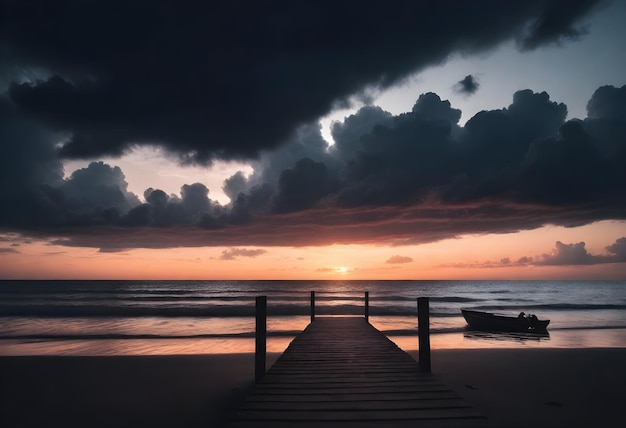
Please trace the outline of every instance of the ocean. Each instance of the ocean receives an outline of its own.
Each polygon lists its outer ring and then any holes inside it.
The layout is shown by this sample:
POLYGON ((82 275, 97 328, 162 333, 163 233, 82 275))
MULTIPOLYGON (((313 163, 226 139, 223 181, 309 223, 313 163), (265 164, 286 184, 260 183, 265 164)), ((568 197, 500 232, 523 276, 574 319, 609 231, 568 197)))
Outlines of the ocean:
POLYGON ((306 327, 310 318, 310 291, 316 291, 316 316, 364 315, 364 292, 368 290, 370 322, 406 351, 417 350, 417 297, 430 297, 431 349, 558 347, 568 348, 601 347, 626 347, 626 281, 22 281, 0 280, 0 355, 148 355, 242 353, 254 351, 255 301, 256 296, 267 296, 268 352, 282 352, 296 334, 306 327), (468 330, 460 311, 462 307, 510 315, 523 311, 551 321, 547 334, 520 334, 484 333, 468 330))

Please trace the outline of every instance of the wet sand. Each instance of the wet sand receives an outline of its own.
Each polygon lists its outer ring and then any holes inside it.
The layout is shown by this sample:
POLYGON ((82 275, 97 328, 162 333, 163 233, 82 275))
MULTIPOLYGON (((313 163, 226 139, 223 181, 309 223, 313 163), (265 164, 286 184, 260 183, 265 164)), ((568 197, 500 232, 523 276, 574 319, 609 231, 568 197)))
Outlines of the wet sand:
MULTIPOLYGON (((222 426, 252 383, 254 372, 254 357, 251 353, 189 356, 42 357, 0 357, 0 427, 206 427, 222 426)), ((614 349, 496 349, 474 350, 434 350, 432 356, 433 372, 489 418, 492 425, 511 427, 623 427, 623 399, 626 395, 626 348, 614 349)), ((277 358, 278 354, 268 354, 268 367, 277 358)))

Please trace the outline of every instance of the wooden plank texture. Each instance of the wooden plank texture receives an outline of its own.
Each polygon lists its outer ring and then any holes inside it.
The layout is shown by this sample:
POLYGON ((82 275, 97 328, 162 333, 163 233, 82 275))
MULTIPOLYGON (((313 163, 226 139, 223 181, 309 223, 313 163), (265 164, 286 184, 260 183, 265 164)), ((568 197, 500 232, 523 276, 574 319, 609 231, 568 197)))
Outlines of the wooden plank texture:
POLYGON ((414 426, 438 428, 445 427, 479 427, 488 426, 484 417, 473 409, 456 393, 444 385, 432 374, 422 371, 415 360, 367 322, 364 317, 316 317, 314 321, 295 339, 263 378, 258 382, 235 415, 230 426, 234 428, 265 427, 296 427, 305 428, 328 427, 405 427, 414 426))

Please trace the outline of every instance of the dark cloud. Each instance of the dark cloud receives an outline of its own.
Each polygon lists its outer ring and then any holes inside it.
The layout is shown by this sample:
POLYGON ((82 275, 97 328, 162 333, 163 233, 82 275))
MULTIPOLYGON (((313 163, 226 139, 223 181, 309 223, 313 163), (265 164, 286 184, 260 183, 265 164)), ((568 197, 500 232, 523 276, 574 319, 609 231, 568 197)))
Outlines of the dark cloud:
POLYGON ((478 81, 475 77, 471 75, 467 75, 467 76, 455 84, 454 89, 458 92, 463 94, 470 95, 474 94, 478 89, 480 85, 478 81))
MULTIPOLYGON (((597 147, 602 156, 606 159, 612 162, 620 162, 626 157, 626 146, 624 142, 626 138, 626 85, 619 88, 608 86, 604 86, 597 89, 590 100, 587 105, 588 116, 583 122, 584 129, 597 143, 597 147)), ((616 168, 621 174, 616 178, 622 182, 626 181, 626 168, 616 168)))
MULTIPOLYGON (((626 94, 624 88, 602 87, 590 100, 590 118, 565 122, 567 106, 551 100, 546 92, 518 91, 507 108, 480 112, 461 127, 458 123, 461 112, 432 92, 421 95, 410 112, 394 116, 374 106, 365 107, 332 127, 336 144, 329 148, 316 124, 301 127, 290 144, 271 152, 265 152, 254 164, 254 173, 248 177, 239 172, 223 184, 232 202, 224 206, 211 199, 209 189, 201 182, 183 186, 179 195, 169 195, 153 187, 145 191, 143 203, 129 191, 121 169, 97 161, 64 180, 57 173, 46 179, 36 165, 56 166, 53 156, 25 165, 26 171, 12 170, 22 182, 4 182, 6 209, 1 212, 3 230, 40 238, 55 236, 59 245, 96 247, 116 251, 137 247, 160 248, 183 246, 312 245, 359 243, 411 244, 429 242, 470 233, 502 233, 538 228, 547 224, 577 226, 599 220, 626 220, 626 192, 623 166, 626 161, 626 119, 618 110, 626 94), (39 201, 31 206, 21 201, 39 201)), ((16 126, 13 135, 31 147, 40 140, 29 138, 35 128, 16 126)))
POLYGON ((387 260, 386 263, 391 264, 400 264, 409 263, 413 261, 414 260, 410 257, 402 256, 398 255, 394 255, 387 260))
POLYGON ((283 144, 303 124, 312 122, 371 86, 385 88, 430 65, 437 64, 454 53, 468 54, 487 50, 507 40, 518 39, 523 50, 578 36, 577 23, 587 16, 597 2, 590 0, 529 0, 522 2, 483 1, 402 1, 391 4, 383 1, 338 2, 321 0, 292 2, 264 1, 221 1, 182 7, 179 2, 108 1, 102 2, 24 0, 3 2, 0 46, 11 66, 4 71, 12 80, 8 94, 20 113, 62 134, 60 154, 68 158, 92 158, 105 155, 120 155, 133 144, 160 145, 179 155, 184 161, 208 163, 213 159, 249 159, 283 144))
POLYGON ((255 249, 235 248, 231 248, 223 251, 220 257, 221 260, 234 260, 239 257, 253 258, 263 254, 267 253, 267 251, 263 249, 255 249))
POLYGON ((126 181, 123 173, 119 167, 112 167, 102 162, 93 162, 85 168, 75 171, 67 181, 66 179, 60 189, 67 203, 78 208, 85 207, 96 207, 100 206, 108 208, 112 208, 120 212, 126 212, 131 208, 139 204, 139 200, 137 196, 127 190, 128 185, 126 181))
POLYGON ((119 218, 115 224, 126 226, 146 226, 169 227, 180 225, 193 225, 209 229, 222 226, 226 220, 227 214, 219 203, 209 198, 209 190, 203 183, 195 183, 188 185, 182 185, 179 198, 177 195, 168 195, 160 189, 149 188, 144 193, 145 203, 135 207, 119 218))
POLYGON ((370 132, 362 135, 359 139, 358 149, 346 164, 345 173, 345 182, 338 194, 340 204, 347 206, 412 203, 427 196, 432 188, 449 180, 451 169, 458 168, 459 159, 454 153, 453 134, 459 129, 457 123, 461 115, 460 110, 453 109, 448 101, 442 101, 434 92, 420 95, 411 112, 395 117, 391 126, 375 124, 370 132))
POLYGON ((576 204, 600 200, 606 197, 606 193, 613 191, 619 192, 619 185, 611 187, 610 183, 615 183, 617 171, 612 171, 608 161, 602 157, 596 146, 596 144, 579 123, 569 121, 560 128, 558 137, 535 141, 530 146, 526 157, 520 166, 516 185, 521 199, 553 204, 576 204))
POLYGON ((20 115, 11 104, 0 96, 0 193, 2 200, 2 209, 0 209, 0 224, 20 224, 29 225, 37 221, 41 212, 53 216, 54 206, 50 192, 51 187, 60 185, 63 181, 63 169, 62 164, 57 157, 50 141, 59 136, 48 128, 20 115))
POLYGON ((246 191, 247 187, 247 179, 241 171, 239 171, 224 181, 222 189, 229 198, 234 201, 238 196, 240 194, 246 191))
POLYGON ((322 198, 326 196, 336 188, 325 164, 321 162, 316 162, 308 158, 305 158, 298 161, 293 168, 287 169, 282 172, 278 180, 278 185, 275 202, 275 205, 278 211, 292 211, 301 210, 312 207, 322 198))
POLYGON ((490 0, 471 2, 444 1, 358 2, 313 1, 297 2, 214 2, 207 6, 182 7, 177 3, 45 1, 5 1, 1 8, 0 55, 0 230, 71 246, 88 246, 111 252, 135 247, 158 248, 183 246, 308 245, 385 242, 394 244, 427 242, 467 233, 504 232, 553 224, 572 226, 601 219, 625 219, 626 88, 600 87, 589 102, 587 119, 565 123, 566 107, 549 99, 548 94, 519 90, 508 108, 478 113, 462 127, 458 124, 461 112, 432 92, 421 95, 410 112, 396 116, 372 105, 331 126, 335 145, 329 146, 320 133, 319 117, 374 88, 385 88, 456 53, 469 54, 487 50, 507 40, 517 39, 524 50, 580 36, 579 25, 595 5, 595 1, 533 0, 513 3, 490 0), (208 163, 214 159, 249 159, 254 170, 250 177, 238 172, 222 186, 232 202, 224 206, 211 199, 209 189, 202 183, 185 184, 177 196, 152 187, 144 192, 144 202, 130 191, 121 169, 96 161, 65 179, 61 159, 119 155, 140 144, 162 146, 186 162, 208 163))
POLYGON ((617 88, 612 86, 602 86, 596 90, 587 105, 588 118, 592 120, 598 119, 612 121, 610 120, 624 121, 626 118, 626 87, 617 88))
POLYGON ((337 121, 332 124, 331 131, 332 136, 335 143, 330 149, 336 156, 347 160, 353 157, 355 152, 360 149, 361 143, 361 136, 368 134, 377 126, 382 126, 386 127, 393 126, 393 115, 376 106, 365 106, 358 111, 358 113, 345 118, 342 122, 337 121))
POLYGON ((595 6, 595 2, 560 2, 556 1, 550 3, 544 8, 539 16, 528 24, 525 34, 517 41, 523 50, 527 50, 534 49, 543 44, 548 43, 553 43, 560 44, 567 40, 576 40, 586 34, 587 30, 584 26, 575 26, 575 22, 580 18, 584 16, 595 6))

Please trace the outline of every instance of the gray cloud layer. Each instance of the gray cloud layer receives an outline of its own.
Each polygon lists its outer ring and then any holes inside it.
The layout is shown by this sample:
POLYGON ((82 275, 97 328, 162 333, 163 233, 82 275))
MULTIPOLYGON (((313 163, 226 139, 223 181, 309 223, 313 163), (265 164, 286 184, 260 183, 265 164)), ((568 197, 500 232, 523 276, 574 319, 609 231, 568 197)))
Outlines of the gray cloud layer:
POLYGON ((516 39, 523 50, 579 36, 578 22, 592 10, 597 0, 527 0, 523 2, 503 2, 499 0, 459 1, 351 1, 317 0, 292 2, 274 1, 218 1, 186 7, 175 1, 111 1, 103 2, 22 0, 3 2, 0 50, 6 58, 3 73, 12 77, 8 94, 21 113, 62 134, 60 154, 70 159, 122 154, 131 144, 160 144, 190 162, 208 162, 216 158, 248 159, 284 143, 301 124, 312 122, 368 87, 386 88, 419 69, 445 60, 453 52, 472 53, 489 49, 506 40, 516 39))

